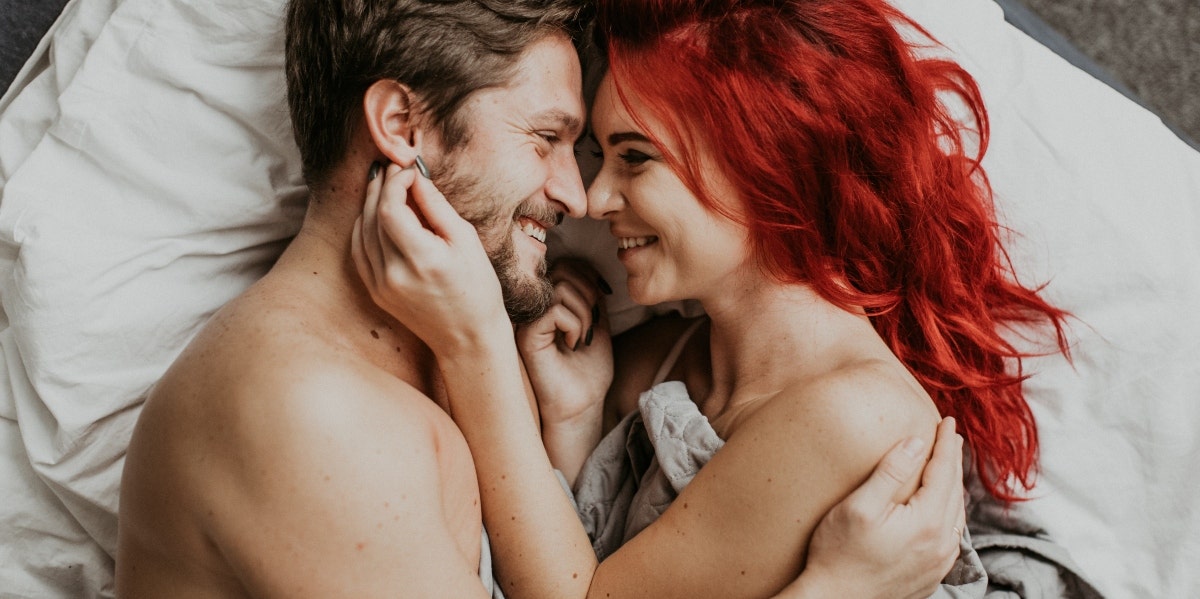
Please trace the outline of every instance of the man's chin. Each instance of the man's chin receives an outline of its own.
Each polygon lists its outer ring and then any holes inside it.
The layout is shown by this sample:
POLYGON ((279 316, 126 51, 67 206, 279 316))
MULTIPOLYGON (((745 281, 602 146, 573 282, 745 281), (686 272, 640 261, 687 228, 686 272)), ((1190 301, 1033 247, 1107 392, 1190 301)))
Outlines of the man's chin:
POLYGON ((505 306, 511 321, 515 324, 527 324, 536 320, 546 313, 553 302, 554 296, 553 285, 543 276, 527 276, 518 281, 501 279, 505 306))

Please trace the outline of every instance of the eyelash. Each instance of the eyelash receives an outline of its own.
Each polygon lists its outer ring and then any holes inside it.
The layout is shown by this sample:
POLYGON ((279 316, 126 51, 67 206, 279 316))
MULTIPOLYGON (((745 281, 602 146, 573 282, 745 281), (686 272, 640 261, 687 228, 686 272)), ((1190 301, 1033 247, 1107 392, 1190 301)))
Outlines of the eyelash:
POLYGON ((638 151, 627 150, 624 152, 617 155, 619 159, 628 166, 635 167, 639 166, 650 160, 650 156, 638 151))
MULTIPOLYGON (((639 166, 650 160, 651 157, 641 152, 629 150, 616 156, 627 165, 634 167, 639 166)), ((594 158, 603 159, 604 155, 602 151, 596 150, 589 150, 589 152, 594 158)))

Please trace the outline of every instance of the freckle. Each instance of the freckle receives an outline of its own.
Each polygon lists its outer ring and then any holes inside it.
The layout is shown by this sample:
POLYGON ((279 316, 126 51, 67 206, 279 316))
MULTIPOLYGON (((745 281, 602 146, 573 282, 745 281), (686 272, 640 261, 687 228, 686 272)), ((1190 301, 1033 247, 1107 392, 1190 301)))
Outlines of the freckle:
POLYGON ((740 574, 744 576, 746 573, 745 569, 740 572, 742 573, 740 574))
POLYGON ((318 275, 318 272, 317 271, 313 271, 312 275, 313 274, 314 275, 318 275))
POLYGON ((376 330, 372 329, 370 332, 373 338, 378 339, 380 338, 379 334, 376 330))
POLYGON ((207 513, 209 516, 213 516, 214 515, 214 511, 210 509, 207 513))
POLYGON ((578 578, 578 573, 573 573, 572 578, 574 579, 578 578))
POLYGON ((325 475, 324 478, 325 481, 329 481, 330 480, 330 476, 329 475, 325 475))
POLYGON ((773 479, 772 478, 768 478, 767 481, 769 483, 773 482, 773 479))
POLYGON ((683 504, 683 509, 687 509, 688 508, 688 504, 689 503, 685 502, 683 504))
POLYGON ((385 500, 384 505, 384 507, 387 508, 391 507, 390 506, 390 502, 386 502, 385 500))
POLYGON ((502 480, 506 480, 506 475, 503 475, 501 476, 502 480))
POLYGON ((356 547, 358 551, 362 551, 365 547, 365 543, 361 542, 360 542, 356 544, 356 547))
POLYGON ((394 349, 398 352, 402 352, 401 347, 398 346, 394 349))

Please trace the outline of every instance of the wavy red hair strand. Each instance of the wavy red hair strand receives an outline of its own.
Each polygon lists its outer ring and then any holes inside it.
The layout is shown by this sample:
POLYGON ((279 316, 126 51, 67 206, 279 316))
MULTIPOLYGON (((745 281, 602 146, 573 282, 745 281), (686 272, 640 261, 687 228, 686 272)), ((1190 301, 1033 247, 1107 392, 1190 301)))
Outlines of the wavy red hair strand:
POLYGON ((960 65, 925 50, 938 44, 923 28, 882 0, 602 0, 597 6, 597 24, 618 93, 628 109, 633 94, 650 112, 634 118, 661 123, 680 149, 672 154, 661 140, 655 140, 673 168, 707 207, 743 222, 750 229, 755 255, 765 270, 783 282, 808 284, 827 300, 848 309, 865 308, 877 332, 923 384, 943 415, 955 417, 987 489, 998 499, 1013 502, 1034 486, 1039 441, 1035 421, 1022 392, 1022 353, 1001 334, 1015 325, 1050 323, 1058 351, 1070 357, 1065 328, 1067 314, 1018 281, 1003 246, 989 182, 981 166, 989 135, 987 115, 977 83, 960 65), (741 195, 741 213, 734 215, 706 192, 698 155, 707 152, 741 195), (967 112, 957 119, 949 107, 957 101, 967 112))

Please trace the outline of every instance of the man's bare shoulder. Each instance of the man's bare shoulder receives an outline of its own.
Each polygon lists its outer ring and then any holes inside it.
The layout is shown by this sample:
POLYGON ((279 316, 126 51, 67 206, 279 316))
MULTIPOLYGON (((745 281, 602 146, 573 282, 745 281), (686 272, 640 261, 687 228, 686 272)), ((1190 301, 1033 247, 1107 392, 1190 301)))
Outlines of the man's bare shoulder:
POLYGON ((380 447, 380 442, 395 451, 432 444, 439 429, 453 425, 448 416, 421 391, 324 334, 323 327, 304 322, 302 311, 286 309, 263 310, 253 301, 238 301, 216 314, 153 389, 138 426, 170 429, 175 443, 224 455, 253 455, 260 460, 292 460, 297 454, 284 448, 309 444, 316 436, 330 439, 351 450, 361 446, 380 447))
POLYGON ((205 568, 231 571, 248 587, 286 594, 290 584, 327 584, 343 590, 381 578, 410 585, 425 579, 417 570, 395 567, 395 563, 421 564, 429 560, 417 554, 423 545, 441 559, 460 564, 465 577, 478 559, 478 498, 468 450, 449 417, 419 389, 298 322, 299 312, 250 310, 235 303, 216 315, 156 386, 145 406, 128 453, 122 499, 122 518, 129 518, 129 532, 152 546, 156 538, 194 536, 193 550, 173 542, 189 559, 212 562, 205 568), (321 565, 342 564, 335 581, 310 577, 304 569, 319 570, 321 565), (456 527, 431 516, 448 513, 475 525, 456 527), (389 575, 361 573, 355 564, 372 565, 389 575), (447 503, 445 496, 457 497, 462 505, 447 503))

